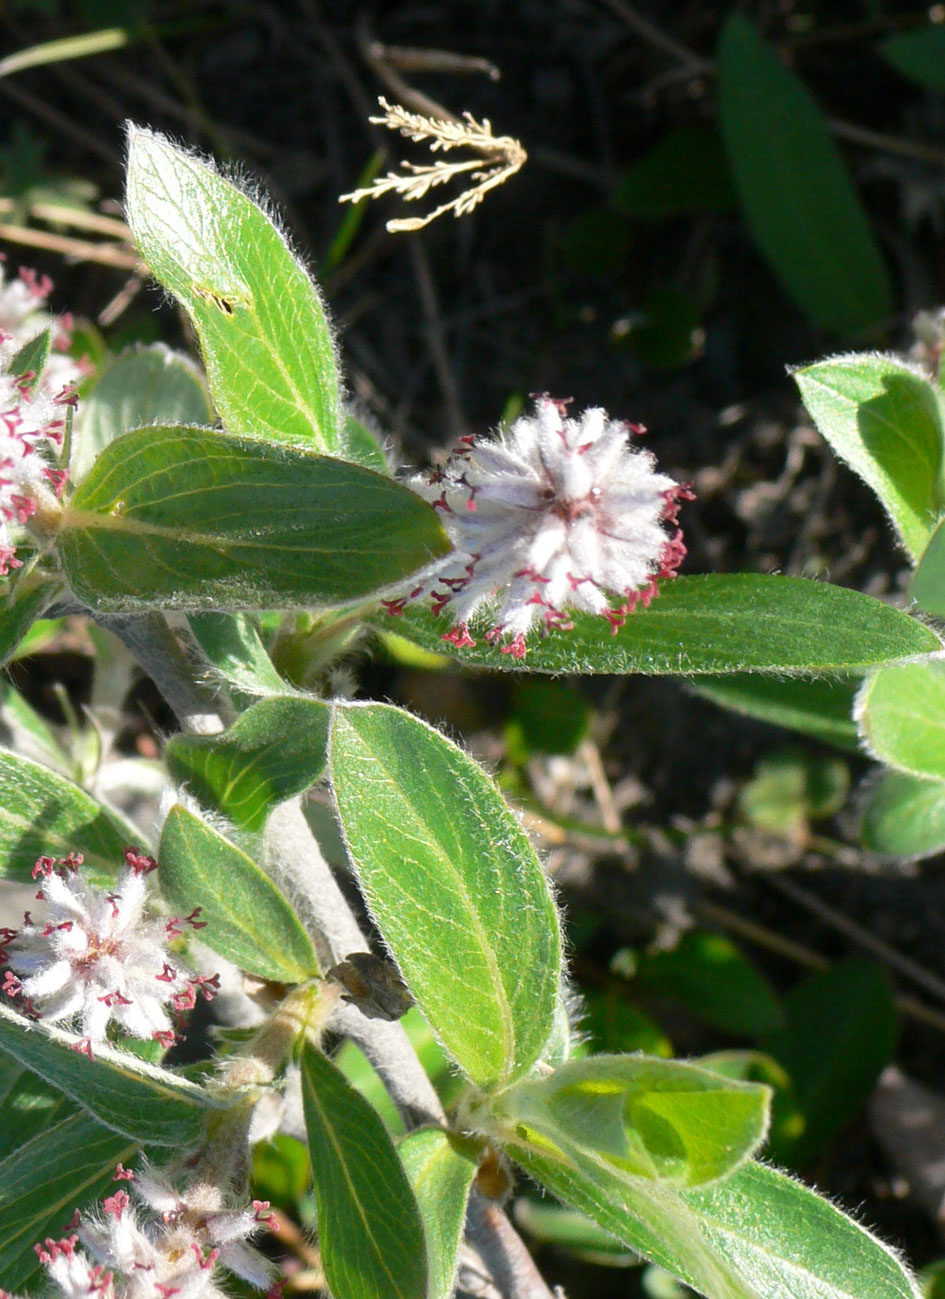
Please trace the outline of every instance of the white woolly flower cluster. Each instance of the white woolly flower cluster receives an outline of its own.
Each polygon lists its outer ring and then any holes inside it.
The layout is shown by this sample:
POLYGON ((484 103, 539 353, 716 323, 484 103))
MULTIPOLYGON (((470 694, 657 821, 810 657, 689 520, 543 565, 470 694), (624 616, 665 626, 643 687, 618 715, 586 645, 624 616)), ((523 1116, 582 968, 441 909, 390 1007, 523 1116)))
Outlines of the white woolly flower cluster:
POLYGON ((37 498, 51 490, 58 497, 66 480, 66 470, 56 464, 62 448, 66 408, 75 403, 75 386, 82 377, 82 367, 64 352, 70 341, 71 322, 67 317, 53 318, 43 309, 52 282, 24 268, 15 279, 7 279, 0 264, 0 577, 22 565, 16 554, 19 528, 36 512, 37 498), (39 372, 17 373, 13 362, 19 350, 44 330, 51 330, 51 349, 39 372))
POLYGON ((180 1193, 161 1173, 150 1170, 132 1175, 119 1166, 115 1180, 128 1181, 141 1208, 134 1207, 127 1192, 120 1189, 104 1200, 100 1215, 75 1218, 69 1229, 72 1233, 59 1240, 48 1239, 35 1249, 49 1276, 66 1299, 188 1299, 225 1299, 227 1291, 218 1284, 224 1269, 276 1298, 275 1266, 248 1242, 263 1226, 276 1227, 267 1201, 226 1208, 219 1188, 199 1180, 180 1193))
POLYGON ((92 888, 80 875, 81 854, 58 860, 41 856, 32 873, 43 880, 36 898, 46 904, 47 917, 36 923, 27 912, 22 929, 0 929, 0 960, 6 967, 0 990, 17 999, 30 1017, 52 1023, 78 1019, 83 1036, 79 1049, 90 1055, 93 1046, 105 1042, 110 1022, 131 1036, 171 1044, 177 1039, 166 1006, 179 1014, 193 1008, 198 990, 207 1000, 217 992, 218 976, 185 976, 170 962, 166 944, 181 933, 181 923, 203 928, 195 910, 185 921, 175 918, 160 920, 146 918, 147 876, 157 867, 154 859, 129 850, 113 890, 92 888))
POLYGON ((532 415, 520 417, 496 440, 465 438, 444 467, 410 485, 440 510, 454 551, 433 566, 409 595, 384 602, 389 613, 400 613, 408 602, 429 593, 435 614, 446 609, 455 626, 442 637, 460 646, 474 644, 467 624, 483 610, 490 610, 491 623, 484 638, 517 659, 525 655, 525 637, 533 627, 569 629, 568 608, 606 617, 614 633, 638 604, 646 606, 657 593, 657 580, 673 576, 686 552, 676 520, 680 501, 693 498, 688 488, 657 472, 652 454, 630 446, 627 435, 645 430, 611 418, 600 408, 587 409, 579 418, 568 418, 566 402, 541 396, 532 415))

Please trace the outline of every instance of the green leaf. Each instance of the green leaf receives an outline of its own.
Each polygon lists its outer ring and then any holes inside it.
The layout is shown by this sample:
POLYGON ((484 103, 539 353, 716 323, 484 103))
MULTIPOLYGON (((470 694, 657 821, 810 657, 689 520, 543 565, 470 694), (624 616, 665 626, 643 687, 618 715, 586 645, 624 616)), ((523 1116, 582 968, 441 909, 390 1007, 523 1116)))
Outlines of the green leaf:
POLYGON ((440 1128, 422 1127, 411 1132, 398 1143, 397 1150, 418 1204, 425 1228, 430 1270, 428 1299, 452 1299, 459 1249, 462 1240, 468 1196, 477 1168, 476 1159, 463 1149, 456 1138, 440 1128))
POLYGON ((27 388, 33 387, 48 358, 51 341, 51 330, 45 329, 20 347, 5 368, 5 373, 12 376, 33 376, 27 388))
POLYGON ((250 615, 209 612, 189 614, 188 623, 191 632, 216 673, 236 692, 236 698, 275 694, 282 696, 293 689, 279 674, 268 655, 257 627, 250 615))
POLYGON ((130 430, 153 424, 207 425, 213 422, 213 414, 203 380, 197 368, 189 358, 159 343, 136 348, 117 358, 81 402, 74 441, 71 471, 74 482, 81 481, 104 446, 130 430))
POLYGON ((748 227, 790 296, 821 328, 847 334, 875 325, 890 313, 892 302, 889 275, 838 152, 830 138, 823 116, 801 79, 787 67, 742 14, 732 13, 723 26, 718 52, 718 119, 748 227))
POLYGON ((602 1055, 567 1062, 545 1076, 520 1079, 494 1099, 482 1123, 497 1140, 528 1141, 537 1151, 554 1155, 590 1176, 599 1171, 612 1183, 638 1184, 642 1178, 691 1187, 727 1175, 760 1147, 767 1130, 769 1094, 767 1087, 735 1081, 688 1063, 642 1056, 602 1055))
POLYGON ((122 864, 124 849, 129 846, 142 847, 139 836, 118 814, 103 806, 79 787, 49 768, 13 753, 0 750, 0 872, 4 877, 27 881, 37 858, 42 855, 63 856, 74 850, 83 853, 87 872, 91 878, 113 878, 122 864))
POLYGON ((702 123, 675 128, 665 133, 648 152, 622 171, 612 198, 612 204, 619 211, 635 217, 654 219, 665 219, 683 214, 728 211, 736 206, 738 198, 720 136, 715 126, 702 123))
POLYGON ((941 407, 935 390, 923 375, 896 358, 872 354, 837 356, 794 372, 805 405, 817 427, 839 457, 872 488, 889 515, 908 553, 914 560, 926 546, 942 502, 941 481, 943 432, 941 407))
POLYGON ((104 1195, 112 1183, 116 1165, 132 1160, 138 1148, 137 1143, 102 1126, 87 1113, 78 1112, 50 1125, 0 1162, 0 1287, 19 1290, 40 1269, 33 1245, 49 1236, 58 1237, 75 1209, 80 1209, 104 1195))
POLYGON ((18 648, 34 622, 55 597, 59 588, 55 583, 40 579, 35 581, 32 576, 26 581, 16 582, 6 599, 0 606, 0 667, 15 656, 18 648))
POLYGON ((319 967, 309 939, 289 902, 251 858, 180 805, 173 807, 164 822, 158 853, 161 866, 158 876, 162 891, 171 905, 185 915, 199 905, 206 928, 200 931, 202 941, 239 967, 264 979, 289 983, 301 983, 319 973, 319 967))
POLYGON ((940 24, 928 24, 889 37, 878 44, 878 51, 891 65, 908 78, 920 85, 937 92, 945 91, 945 31, 940 24))
POLYGON ((137 245, 154 276, 185 306, 200 340, 212 398, 226 427, 233 433, 302 444, 330 453, 338 450, 342 440, 339 383, 332 338, 317 289, 278 228, 260 206, 208 164, 152 132, 130 128, 125 212, 137 245))
POLYGON ((910 585, 910 594, 923 610, 940 618, 945 617, 945 518, 932 531, 928 544, 918 563, 910 585))
POLYGON ((871 755, 897 769, 915 776, 945 780, 945 664, 937 659, 922 663, 882 669, 865 680, 857 698, 856 714, 861 736, 871 755))
POLYGON ((539 1200, 529 1196, 523 1196, 515 1201, 514 1214, 516 1225, 530 1237, 544 1244, 550 1244, 591 1263, 614 1266, 631 1266, 639 1263, 638 1255, 584 1214, 545 1199, 539 1200))
POLYGON ((798 1105, 793 1085, 785 1069, 771 1056, 758 1050, 730 1049, 699 1057, 698 1064, 729 1078, 766 1084, 772 1091, 771 1118, 765 1149, 788 1149, 798 1135, 803 1131, 804 1117, 798 1105))
POLYGON ((892 1251, 827 1201, 775 1169, 751 1162, 714 1184, 678 1192, 666 1184, 651 1183, 615 1196, 603 1182, 517 1147, 508 1151, 535 1179, 637 1251, 712 1299, 772 1299, 783 1295, 795 1299, 920 1299, 915 1285, 892 1251))
POLYGON ((184 783, 205 806, 223 812, 233 823, 251 831, 261 829, 272 807, 307 789, 321 774, 325 766, 329 712, 328 705, 317 699, 290 696, 262 700, 250 706, 225 733, 214 736, 181 735, 171 740, 164 753, 169 769, 176 782, 184 783))
POLYGON ((0 733, 10 747, 35 758, 43 764, 67 775, 72 771, 72 764, 69 754, 65 751, 51 726, 28 702, 9 680, 0 680, 0 733))
POLYGON ((707 1023, 726 1032, 752 1037, 780 1027, 783 1018, 780 1003, 772 988, 729 939, 723 935, 691 929, 684 934, 675 948, 642 955, 637 966, 636 978, 645 990, 678 997, 688 1010, 707 1023))
POLYGON ((857 730, 851 716, 856 687, 853 683, 833 680, 772 678, 747 674, 713 677, 701 677, 691 683, 689 688, 696 694, 721 706, 768 723, 794 730, 826 743, 852 751, 858 751, 857 730))
MULTIPOLYGON (((741 574, 680 577, 664 584, 649 609, 636 611, 613 636, 605 619, 585 614, 573 615, 574 629, 530 640, 522 667, 534 672, 687 674, 775 671, 788 674, 851 673, 914 655, 931 653, 941 648, 938 639, 928 628, 897 609, 850 589, 793 577, 741 574)), ((459 649, 442 638, 449 626, 422 607, 409 608, 396 624, 398 633, 426 648, 472 665, 508 670, 517 666, 510 656, 481 641, 473 648, 459 649)))
POLYGON ((572 755, 589 728, 591 709, 587 701, 573 685, 561 681, 544 678, 517 678, 511 684, 510 717, 505 729, 506 744, 514 760, 524 763, 533 753, 572 755))
POLYGON ((344 423, 343 445, 344 457, 382 474, 389 475, 390 469, 383 449, 372 432, 353 415, 346 413, 344 423))
POLYGON ((473 1081, 484 1089, 499 1086, 527 1071, 538 1058, 552 1031, 559 979, 560 941, 555 907, 534 850, 493 783, 472 759, 424 722, 390 705, 338 705, 333 716, 329 748, 330 771, 341 825, 367 904, 411 991, 441 1043, 473 1081))
POLYGON ((423 1223, 418 1204, 396 1151, 378 1115, 318 1050, 306 1043, 302 1056, 302 1095, 315 1184, 320 1252, 327 1282, 335 1299, 427 1299, 428 1266, 423 1223))
POLYGON ((207 429, 157 426, 134 431, 107 445, 65 509, 56 545, 68 578, 79 597, 98 610, 132 610, 148 608, 262 608, 349 602, 402 578, 446 549, 446 540, 433 510, 407 488, 356 465, 296 449, 232 437, 207 429))
MULTIPOLYGON (((637 1254, 664 1268, 712 1299, 758 1299, 779 1294, 777 1289, 757 1290, 741 1277, 741 1268, 720 1257, 705 1236, 702 1223, 675 1188, 666 1183, 638 1179, 617 1181, 603 1172, 588 1173, 521 1145, 506 1143, 507 1153, 540 1185, 548 1189, 564 1203, 586 1215, 637 1254)), ((793 1290, 785 1291, 794 1299, 826 1299, 819 1291, 804 1295, 793 1290)))
POLYGON ((47 1084, 34 1073, 9 1057, 0 1055, 0 1109, 7 1121, 0 1129, 0 1160, 5 1160, 9 1154, 41 1132, 66 1118, 77 1108, 63 1093, 47 1084))
POLYGON ((756 764, 751 778, 740 790, 737 802, 738 813, 747 823, 767 833, 789 838, 798 843, 806 842, 812 822, 834 815, 843 806, 849 792, 850 778, 847 762, 833 755, 811 754, 797 746, 786 745, 767 754, 756 764))
POLYGON ((888 979, 879 968, 863 960, 846 960, 804 979, 784 1000, 785 1027, 767 1038, 764 1045, 789 1073, 805 1126, 794 1141, 772 1145, 772 1158, 787 1159, 799 1167, 815 1156, 831 1138, 843 1129, 866 1102, 881 1071, 894 1052, 897 1034, 896 1012, 888 979))
POLYGON ((673 1054, 672 1044, 656 1021, 628 1001, 625 988, 615 984, 603 990, 582 988, 583 1015, 580 1026, 583 1033, 587 1034, 591 1053, 641 1052, 669 1059, 673 1054))
POLYGON ((76 1049, 81 1038, 49 1025, 39 1028, 0 1004, 0 1051, 34 1072, 92 1114, 107 1127, 141 1142, 172 1146, 191 1144, 200 1136, 207 1111, 217 1105, 203 1089, 181 1077, 125 1052, 102 1046, 96 1048, 94 1059, 76 1049))
POLYGON ((920 859, 945 851, 945 782, 919 779, 899 772, 887 772, 871 787, 862 811, 861 835, 864 846, 869 850, 904 859, 920 859))

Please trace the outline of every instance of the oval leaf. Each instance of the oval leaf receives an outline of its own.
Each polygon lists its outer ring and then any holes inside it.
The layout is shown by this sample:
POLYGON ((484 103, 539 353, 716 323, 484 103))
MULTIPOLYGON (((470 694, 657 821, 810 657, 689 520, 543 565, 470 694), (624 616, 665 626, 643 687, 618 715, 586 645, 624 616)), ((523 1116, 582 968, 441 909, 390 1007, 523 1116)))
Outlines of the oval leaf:
POLYGON ((728 1175, 760 1146, 767 1131, 769 1090, 763 1085, 735 1081, 690 1064, 644 1056, 600 1055, 564 1063, 548 1076, 520 1080, 498 1097, 485 1122, 498 1138, 528 1139, 539 1148, 556 1147, 566 1163, 592 1176, 597 1169, 606 1169, 609 1178, 636 1184, 643 1178, 693 1186, 728 1175))
POLYGON ((202 375, 189 358, 158 343, 139 347, 118 357, 81 402, 74 438, 70 470, 75 483, 83 478, 104 446, 130 430, 151 424, 180 424, 207 425, 214 420, 202 375))
POLYGON ((104 1127, 87 1113, 81 1111, 57 1122, 11 1153, 0 1164, 0 1285, 6 1290, 21 1288, 41 1269, 33 1245, 49 1236, 58 1238, 72 1214, 102 1196, 112 1186, 116 1165, 132 1160, 138 1148, 137 1143, 104 1127))
POLYGON ((369 909, 417 1002, 443 1046, 480 1088, 497 1087, 527 1071, 539 1056, 552 1031, 559 977, 560 941, 554 904, 534 850, 493 783, 468 756, 428 725, 401 710, 385 705, 346 705, 334 710, 329 747, 331 777, 343 833, 369 909))
POLYGON ((244 696, 284 695, 293 689, 279 674, 268 655, 258 628, 250 615, 208 612, 188 615, 188 627, 216 674, 224 680, 237 700, 244 696))
POLYGON ((307 1043, 302 1054, 302 1096, 314 1177, 320 1253, 327 1280, 335 1299, 427 1299, 427 1258, 423 1223, 419 1208, 401 1162, 380 1117, 328 1059, 307 1043))
POLYGON ((926 546, 941 504, 940 479, 943 437, 941 408, 935 391, 924 375, 895 358, 869 354, 841 356, 795 371, 794 377, 805 405, 817 427, 836 453, 872 488, 887 511, 911 557, 916 558, 926 546))
POLYGON ((861 830, 862 842, 867 849, 891 856, 906 859, 920 859, 945 851, 945 782, 920 779, 898 772, 887 772, 871 788, 863 808, 861 830))
POLYGON ((798 76, 790 71, 744 16, 734 12, 724 24, 718 51, 718 119, 748 227, 790 296, 820 327, 843 334, 874 325, 890 313, 892 302, 889 275, 820 110, 798 76))
POLYGON ((793 1164, 802 1165, 818 1154, 827 1141, 846 1126, 866 1102, 882 1070, 896 1049, 897 1023, 891 985, 881 969, 863 960, 847 960, 806 977, 784 1000, 785 1028, 769 1036, 763 1045, 789 1073, 804 1126, 794 1139, 784 1138, 771 1153, 774 1158, 789 1158, 793 1164))
POLYGON ((880 43, 878 48, 883 57, 900 72, 918 84, 937 92, 945 91, 945 29, 939 24, 929 24, 891 36, 880 43))
POLYGON ((331 335, 317 289, 283 235, 257 203, 203 161, 156 134, 132 128, 129 134, 126 215, 138 248, 153 274, 184 306, 199 337, 212 396, 223 422, 231 432, 302 444, 330 453, 342 443, 339 383, 331 335))
POLYGON ((774 1169, 750 1162, 717 1183, 684 1191, 653 1182, 615 1195, 603 1178, 589 1176, 519 1147, 509 1147, 509 1153, 537 1180, 566 1203, 583 1212, 637 1252, 713 1299, 770 1299, 781 1295, 796 1299, 920 1299, 915 1283, 891 1250, 838 1209, 806 1187, 774 1169))
POLYGON ((634 977, 643 988, 660 995, 676 996, 688 1011, 714 1027, 738 1036, 755 1037, 781 1026, 782 1014, 778 998, 768 982, 742 954, 731 940, 720 934, 691 929, 684 933, 674 948, 645 952, 640 957, 634 977))
POLYGON ((0 606, 0 667, 16 655, 16 651, 34 623, 56 596, 60 588, 54 582, 31 579, 17 582, 0 606))
POLYGON ((476 1159, 462 1150, 456 1138, 440 1128, 424 1127, 412 1131, 398 1143, 397 1150, 419 1206, 425 1229, 429 1258, 430 1279, 428 1299, 452 1299, 460 1245, 462 1240, 468 1196, 477 1170, 476 1159))
POLYGON ((721 706, 770 724, 790 729, 843 749, 858 751, 856 726, 851 717, 855 693, 855 686, 848 682, 814 679, 809 680, 768 678, 758 675, 732 674, 713 678, 703 676, 689 685, 692 692, 721 706))
POLYGON ((445 550, 447 544, 434 511, 407 488, 359 466, 299 450, 229 436, 201 428, 158 426, 136 430, 107 445, 65 509, 56 546, 74 592, 92 608, 111 611, 150 608, 271 608, 352 601, 398 580, 445 550))
POLYGON ((113 878, 122 863, 124 849, 129 846, 143 847, 138 835, 114 812, 106 808, 78 786, 47 767, 13 753, 0 750, 0 876, 27 881, 38 857, 42 855, 65 856, 70 852, 82 852, 90 879, 113 878))
POLYGON ((172 739, 164 753, 174 780, 185 784, 205 806, 221 811, 235 824, 251 830, 261 829, 272 806, 306 790, 321 774, 325 766, 329 712, 328 706, 320 700, 292 696, 262 700, 248 708, 228 730, 216 737, 184 735, 172 739))
POLYGON ((945 618, 945 519, 934 528, 927 546, 918 563, 910 585, 910 593, 922 609, 941 618, 945 618))
POLYGON ((207 1111, 217 1106, 205 1090, 181 1077, 126 1052, 99 1046, 93 1059, 77 1049, 82 1039, 50 1025, 39 1028, 0 1004, 0 1050, 41 1077, 92 1114, 107 1127, 144 1143, 182 1147, 195 1141, 201 1133, 207 1111))
MULTIPOLYGON (((535 672, 689 674, 775 671, 787 674, 854 673, 913 655, 930 653, 942 648, 935 634, 903 612, 859 592, 802 578, 742 574, 681 577, 663 585, 658 598, 645 610, 637 610, 613 636, 604 618, 575 614, 573 629, 530 641, 522 665, 481 640, 475 647, 461 649, 442 639, 449 625, 423 608, 411 608, 393 624, 403 637, 464 663, 508 671, 520 666, 535 672)), ((385 619, 383 626, 391 628, 393 620, 385 619)))
POLYGON ((925 663, 882 669, 867 679, 857 697, 856 711, 861 737, 872 756, 893 767, 916 776, 945 780, 945 663, 933 660, 925 663))
POLYGON ((264 872, 244 852, 179 805, 172 808, 164 824, 158 851, 161 867, 158 876, 162 891, 171 905, 185 915, 198 906, 206 927, 200 931, 201 940, 240 968, 267 980, 297 984, 317 975, 320 969, 309 939, 289 903, 264 872))

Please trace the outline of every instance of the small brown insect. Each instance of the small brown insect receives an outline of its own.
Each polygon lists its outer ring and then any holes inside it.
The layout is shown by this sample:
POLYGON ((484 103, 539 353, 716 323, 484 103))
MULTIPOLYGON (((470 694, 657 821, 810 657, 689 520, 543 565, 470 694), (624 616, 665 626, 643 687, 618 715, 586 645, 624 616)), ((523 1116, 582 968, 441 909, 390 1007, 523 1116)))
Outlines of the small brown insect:
POLYGON ((328 975, 345 989, 342 999, 357 1006, 366 1017, 391 1021, 399 1019, 415 1002, 392 962, 369 952, 356 952, 350 954, 341 962, 328 971, 328 975))

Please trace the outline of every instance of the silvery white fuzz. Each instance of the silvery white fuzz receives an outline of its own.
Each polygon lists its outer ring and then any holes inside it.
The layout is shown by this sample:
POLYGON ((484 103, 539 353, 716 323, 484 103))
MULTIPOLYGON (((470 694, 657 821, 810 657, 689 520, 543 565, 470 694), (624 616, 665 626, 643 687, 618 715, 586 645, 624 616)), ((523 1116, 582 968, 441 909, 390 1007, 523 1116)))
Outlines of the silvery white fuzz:
POLYGON ((645 606, 657 592, 658 579, 672 577, 686 552, 675 520, 681 499, 691 499, 690 491, 656 469, 652 454, 630 445, 629 434, 643 432, 593 407, 570 419, 564 402, 541 396, 533 414, 521 417, 496 439, 465 438, 443 468, 410 484, 439 510, 454 550, 405 596, 384 602, 389 612, 400 613, 408 601, 429 593, 435 612, 447 611, 454 626, 444 637, 458 645, 474 645, 469 624, 487 611, 489 622, 484 638, 517 659, 525 655, 525 636, 534 629, 569 629, 568 609, 604 616, 615 632, 638 603, 645 606))

